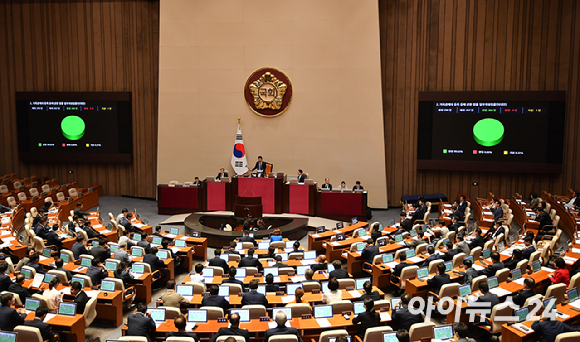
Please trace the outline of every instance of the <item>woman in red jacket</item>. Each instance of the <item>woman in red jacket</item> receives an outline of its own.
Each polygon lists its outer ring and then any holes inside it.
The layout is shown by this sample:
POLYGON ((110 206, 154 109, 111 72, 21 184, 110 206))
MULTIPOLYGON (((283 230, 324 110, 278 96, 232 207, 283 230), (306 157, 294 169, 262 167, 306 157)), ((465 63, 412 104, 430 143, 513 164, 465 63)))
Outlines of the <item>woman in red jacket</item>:
POLYGON ((555 284, 564 283, 568 288, 570 281, 570 277, 569 272, 565 267, 566 265, 564 260, 560 257, 558 257, 555 261, 554 263, 556 270, 554 274, 550 276, 550 278, 553 284, 555 284))

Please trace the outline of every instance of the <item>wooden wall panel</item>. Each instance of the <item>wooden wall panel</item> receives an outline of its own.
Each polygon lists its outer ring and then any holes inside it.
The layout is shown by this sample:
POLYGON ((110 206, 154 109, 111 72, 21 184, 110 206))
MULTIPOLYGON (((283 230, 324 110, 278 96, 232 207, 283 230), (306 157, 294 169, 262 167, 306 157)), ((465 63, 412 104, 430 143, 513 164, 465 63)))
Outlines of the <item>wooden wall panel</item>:
MULTIPOLYGON (((473 197, 484 196, 490 191, 502 196, 510 196, 517 192, 524 194, 545 190, 561 195, 570 187, 580 187, 580 141, 578 129, 580 122, 580 21, 580 3, 573 0, 379 0, 379 7, 385 134, 385 147, 389 204, 397 206, 402 195, 441 192, 452 198, 459 193, 466 193, 473 197), (451 91, 567 90, 567 109, 563 172, 558 175, 430 171, 416 170, 417 113, 418 107, 417 95, 419 91, 451 91), (478 182, 479 186, 473 187, 471 182, 478 182)), ((521 137, 532 143, 534 137, 521 137)))
POLYGON ((0 174, 15 172, 22 177, 34 175, 56 178, 63 182, 77 181, 81 187, 102 183, 105 194, 117 196, 124 195, 155 198, 156 185, 159 40, 159 2, 142 0, 106 1, 97 0, 57 1, 31 1, 11 0, 0 2, 0 116, 1 120, 0 141, 0 174), (133 162, 129 164, 64 163, 23 163, 18 161, 14 94, 19 91, 109 91, 132 92, 133 120, 133 162))

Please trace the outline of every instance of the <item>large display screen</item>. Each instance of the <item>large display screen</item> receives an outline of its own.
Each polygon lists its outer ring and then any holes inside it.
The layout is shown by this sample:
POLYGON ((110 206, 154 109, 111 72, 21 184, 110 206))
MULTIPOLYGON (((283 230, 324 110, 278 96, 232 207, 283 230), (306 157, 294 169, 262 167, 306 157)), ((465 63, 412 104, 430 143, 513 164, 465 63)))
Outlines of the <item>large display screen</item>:
POLYGON ((417 169, 450 170, 543 173, 560 173, 562 168, 565 115, 565 92, 555 91, 551 92, 419 92, 419 101, 417 159, 417 169))
POLYGON ((17 118, 19 159, 23 161, 60 162, 132 162, 132 124, 131 93, 123 92, 72 92, 68 93, 60 92, 21 92, 16 94, 16 112, 17 118))

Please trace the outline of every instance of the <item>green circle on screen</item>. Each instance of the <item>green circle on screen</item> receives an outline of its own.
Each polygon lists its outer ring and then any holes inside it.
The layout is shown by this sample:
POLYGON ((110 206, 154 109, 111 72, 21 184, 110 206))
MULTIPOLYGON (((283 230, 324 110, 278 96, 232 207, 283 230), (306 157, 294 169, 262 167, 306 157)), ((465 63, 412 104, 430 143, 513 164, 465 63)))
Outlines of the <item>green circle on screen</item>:
POLYGON ((70 140, 78 140, 84 136, 85 130, 85 123, 82 118, 72 115, 64 118, 61 123, 61 129, 64 137, 70 140))
POLYGON ((473 127, 473 135, 476 142, 481 145, 488 147, 494 146, 500 143, 503 139, 505 130, 503 124, 498 120, 491 118, 486 118, 478 121, 473 127))

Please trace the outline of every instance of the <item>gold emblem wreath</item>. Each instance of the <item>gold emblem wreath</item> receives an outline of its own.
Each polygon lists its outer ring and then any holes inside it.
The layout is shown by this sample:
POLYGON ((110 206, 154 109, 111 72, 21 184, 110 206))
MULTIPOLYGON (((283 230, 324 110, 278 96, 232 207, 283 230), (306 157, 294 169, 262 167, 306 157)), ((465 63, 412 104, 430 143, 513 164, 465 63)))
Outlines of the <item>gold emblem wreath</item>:
POLYGON ((257 109, 269 109, 278 110, 281 108, 283 99, 287 89, 287 85, 281 81, 277 79, 274 75, 269 72, 264 73, 258 80, 254 81, 249 87, 254 99, 254 103, 257 109), (276 94, 272 101, 265 101, 260 95, 260 89, 266 84, 272 85, 276 90, 276 94))

